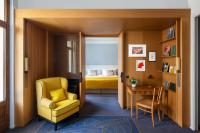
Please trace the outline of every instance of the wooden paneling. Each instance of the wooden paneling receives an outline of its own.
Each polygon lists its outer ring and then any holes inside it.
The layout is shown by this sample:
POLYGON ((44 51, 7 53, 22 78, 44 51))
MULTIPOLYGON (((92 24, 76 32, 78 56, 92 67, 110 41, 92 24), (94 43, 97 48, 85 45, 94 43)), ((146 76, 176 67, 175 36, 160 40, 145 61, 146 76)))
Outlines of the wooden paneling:
POLYGON ((55 51, 54 46, 55 48, 54 43, 55 45, 54 40, 54 36, 51 32, 47 31, 46 32, 46 52, 47 56, 46 54, 47 60, 45 61, 47 61, 46 65, 47 69, 47 77, 53 77, 55 75, 54 70, 54 49, 55 51))
POLYGON ((190 85, 190 55, 189 57, 190 53, 190 17, 183 17, 185 18, 181 18, 180 27, 180 49, 181 65, 181 69, 182 73, 181 78, 181 83, 182 89, 180 94, 182 95, 182 99, 180 99, 182 103, 182 104, 180 108, 182 108, 182 126, 189 127, 190 125, 190 88, 191 90, 190 85))
MULTIPOLYGON (((171 19, 169 18, 177 19, 181 19, 181 37, 180 41, 181 47, 180 46, 181 64, 182 74, 181 79, 182 89, 183 103, 181 108, 183 113, 182 116, 183 122, 181 126, 185 126, 189 127, 190 115, 189 107, 190 91, 190 68, 188 64, 190 64, 190 58, 189 54, 190 46, 190 36, 189 38, 190 30, 190 9, 169 9, 171 10, 165 9, 162 10, 158 9, 150 9, 142 10, 144 9, 122 10, 82 10, 68 10, 62 9, 58 10, 46 9, 45 10, 39 9, 16 9, 15 12, 15 68, 14 72, 15 78, 15 85, 14 83, 15 91, 15 113, 16 119, 15 126, 22 126, 27 122, 24 122, 24 117, 25 113, 23 108, 25 107, 24 102, 26 96, 25 89, 26 84, 24 81, 26 77, 23 70, 24 56, 24 37, 25 39, 24 32, 24 18, 29 19, 46 18, 50 19, 59 18, 86 18, 84 19, 91 18, 105 19, 110 18, 114 19, 121 18, 127 19, 134 18, 151 18, 153 19, 158 18, 162 18, 171 19)), ((132 69, 131 67, 128 69, 132 69)), ((98 31, 95 32, 98 33, 98 31)))
POLYGON ((67 73, 68 69, 68 63, 67 65, 68 59, 67 52, 67 48, 66 44, 67 40, 66 37, 68 36, 55 36, 54 54, 54 70, 55 70, 54 72, 56 76, 61 76, 65 77, 67 73))
POLYGON ((29 61, 29 65, 28 72, 27 72, 24 74, 26 78, 25 80, 25 84, 24 93, 25 97, 23 97, 24 102, 23 106, 24 108, 23 115, 24 123, 28 123, 31 120, 36 116, 36 104, 36 94, 35 83, 37 79, 43 78, 47 77, 47 72, 46 63, 47 58, 46 39, 46 31, 43 29, 35 25, 28 21, 26 21, 25 24, 25 57, 28 57, 29 61))
POLYGON ((127 19, 121 18, 106 18, 102 19, 96 18, 86 18, 88 19, 82 18, 70 18, 72 19, 67 18, 63 19, 64 18, 55 18, 51 19, 45 18, 35 18, 31 19, 33 22, 43 26, 51 31, 64 33, 68 32, 69 33, 77 33, 80 31, 87 35, 106 35, 104 34, 113 35, 111 34, 118 35, 122 29, 123 31, 130 30, 161 30, 165 28, 170 26, 171 24, 176 22, 174 21, 177 19, 167 18, 159 18, 155 19, 149 18, 131 18, 127 19))
POLYGON ((78 78, 79 80, 79 69, 77 72, 73 74, 68 72, 68 62, 69 64, 68 56, 68 52, 67 41, 71 41, 71 43, 76 43, 73 45, 77 45, 76 48, 76 54, 77 60, 73 60, 76 62, 76 66, 77 70, 79 67, 79 48, 79 35, 78 33, 76 34, 63 34, 55 35, 54 37, 54 41, 53 52, 54 50, 53 56, 54 60, 53 64, 54 74, 56 76, 61 76, 72 79, 74 78, 76 79, 78 78))
MULTIPOLYGON (((158 57, 160 57, 162 52, 161 50, 162 45, 159 43, 161 40, 161 31, 129 31, 127 32, 126 33, 125 55, 125 74, 129 76, 130 78, 133 77, 137 79, 138 81, 138 85, 147 85, 160 86, 162 81, 160 80, 162 79, 161 66, 162 59, 158 57), (146 44, 146 49, 147 47, 146 53, 147 51, 146 57, 128 57, 128 45, 131 44, 146 44), (146 68, 145 72, 137 72, 136 69, 136 60, 145 60, 146 65, 145 70, 146 68), (149 62, 148 59, 148 51, 155 51, 156 53, 157 59, 156 57, 156 62, 149 62), (152 75, 152 79, 148 79, 149 74, 150 75, 152 75)), ((132 103, 135 103, 135 98, 134 96, 134 102, 132 103)), ((129 97, 128 99, 128 103, 130 101, 129 97)), ((129 103, 126 104, 129 105, 129 103)))

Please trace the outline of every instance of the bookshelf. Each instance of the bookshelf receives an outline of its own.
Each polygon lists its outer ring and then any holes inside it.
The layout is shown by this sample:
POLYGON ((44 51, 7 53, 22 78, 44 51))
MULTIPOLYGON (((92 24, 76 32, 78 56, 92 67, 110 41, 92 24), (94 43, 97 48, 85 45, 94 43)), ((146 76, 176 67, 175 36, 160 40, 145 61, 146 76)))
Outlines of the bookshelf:
POLYGON ((158 71, 162 73, 162 81, 163 87, 166 83, 166 82, 175 84, 175 90, 170 88, 166 91, 164 92, 167 97, 167 110, 163 111, 166 112, 167 112, 168 117, 178 123, 178 116, 180 115, 178 109, 179 111, 179 95, 178 88, 181 87, 177 85, 178 81, 178 74, 180 73, 180 69, 178 72, 176 69, 176 58, 180 56, 180 52, 179 45, 180 47, 179 40, 180 33, 179 29, 180 23, 181 22, 177 21, 172 26, 162 30, 162 40, 160 43, 162 46, 162 56, 159 58, 162 58, 162 62, 166 63, 169 67, 165 67, 169 69, 170 67, 170 66, 174 67, 174 71, 177 71, 174 73, 163 71, 163 67, 162 66, 162 71, 158 71), (174 36, 169 38, 168 35, 169 30, 170 28, 175 30, 174 36), (173 49, 173 55, 171 55, 172 46, 173 47, 175 47, 175 49, 173 49), (169 50, 170 47, 170 52, 166 52, 165 50, 169 50))

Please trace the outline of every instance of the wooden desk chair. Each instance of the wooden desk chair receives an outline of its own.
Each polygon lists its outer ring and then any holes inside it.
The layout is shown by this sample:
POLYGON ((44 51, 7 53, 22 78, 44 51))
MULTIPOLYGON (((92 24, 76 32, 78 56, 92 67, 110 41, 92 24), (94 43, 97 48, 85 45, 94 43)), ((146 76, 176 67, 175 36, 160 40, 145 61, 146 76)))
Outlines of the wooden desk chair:
POLYGON ((151 99, 144 99, 137 102, 136 103, 136 117, 138 120, 138 111, 139 109, 145 111, 143 112, 147 112, 151 113, 153 128, 154 126, 154 111, 156 110, 158 111, 158 115, 159 121, 161 121, 160 112, 160 106, 161 100, 163 89, 163 87, 160 87, 158 91, 158 95, 156 97, 156 90, 154 87, 153 94, 153 98, 151 99))

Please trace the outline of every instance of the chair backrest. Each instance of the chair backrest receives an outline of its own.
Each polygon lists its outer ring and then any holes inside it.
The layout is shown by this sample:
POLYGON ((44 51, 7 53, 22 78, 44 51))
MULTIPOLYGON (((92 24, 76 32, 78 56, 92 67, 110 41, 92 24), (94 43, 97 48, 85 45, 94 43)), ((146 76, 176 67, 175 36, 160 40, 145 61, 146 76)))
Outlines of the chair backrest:
POLYGON ((152 105, 152 109, 153 107, 155 102, 157 102, 158 106, 161 102, 161 100, 163 89, 162 85, 158 90, 158 94, 156 99, 155 100, 156 94, 156 88, 154 88, 153 93, 152 105))
POLYGON ((49 94, 51 90, 61 89, 60 88, 66 89, 67 92, 68 84, 67 79, 60 77, 51 77, 53 78, 48 78, 37 80, 36 85, 37 89, 42 89, 39 91, 42 91, 42 96, 45 97, 50 98, 50 94, 49 94))
POLYGON ((157 99, 157 103, 160 104, 162 96, 163 88, 162 86, 161 86, 158 91, 157 99))
POLYGON ((156 89, 157 88, 154 88, 153 93, 152 106, 153 109, 155 99, 156 89))

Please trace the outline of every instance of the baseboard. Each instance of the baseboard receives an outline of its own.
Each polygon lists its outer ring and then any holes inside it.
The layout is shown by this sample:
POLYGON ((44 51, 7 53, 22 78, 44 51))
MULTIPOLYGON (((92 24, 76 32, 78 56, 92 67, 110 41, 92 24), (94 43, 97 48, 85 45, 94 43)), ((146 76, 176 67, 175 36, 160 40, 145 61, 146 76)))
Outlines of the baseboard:
POLYGON ((88 94, 117 94, 118 92, 118 90, 116 89, 87 89, 86 92, 88 94))

